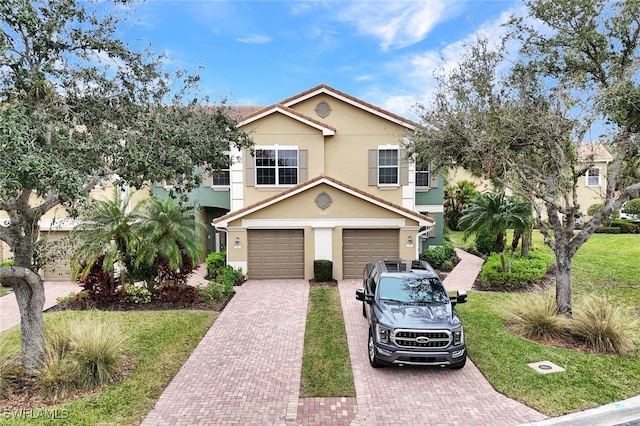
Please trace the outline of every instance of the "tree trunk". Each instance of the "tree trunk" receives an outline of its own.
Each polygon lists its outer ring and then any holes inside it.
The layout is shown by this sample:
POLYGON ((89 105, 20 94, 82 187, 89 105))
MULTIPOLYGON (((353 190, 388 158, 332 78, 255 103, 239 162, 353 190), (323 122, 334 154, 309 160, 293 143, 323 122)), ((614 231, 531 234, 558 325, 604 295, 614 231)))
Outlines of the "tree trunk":
POLYGON ((26 372, 33 372, 41 366, 45 353, 45 344, 43 320, 43 309, 45 301, 44 287, 42 279, 34 273, 29 279, 16 280, 13 285, 13 289, 19 306, 21 321, 21 333, 22 365, 26 372))
POLYGON ((558 249, 556 252, 556 301, 558 308, 558 313, 570 317, 572 314, 572 300, 571 275, 572 259, 565 250, 558 249))

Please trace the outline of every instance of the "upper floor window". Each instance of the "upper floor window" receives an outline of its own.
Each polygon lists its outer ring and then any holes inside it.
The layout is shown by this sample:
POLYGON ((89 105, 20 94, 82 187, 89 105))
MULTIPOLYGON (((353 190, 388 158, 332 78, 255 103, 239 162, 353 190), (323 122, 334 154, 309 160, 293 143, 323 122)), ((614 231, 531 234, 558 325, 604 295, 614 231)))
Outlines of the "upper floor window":
POLYGON ((399 185, 399 150, 395 148, 390 149, 386 148, 378 148, 378 185, 399 185))
POLYGON ((588 169, 586 175, 586 185, 589 186, 600 186, 600 168, 595 167, 591 167, 593 168, 588 169))
POLYGON ((230 171, 228 168, 212 172, 212 186, 229 186, 230 184, 230 171))
POLYGON ((298 169, 299 161, 297 148, 291 147, 275 147, 273 148, 258 148, 255 152, 255 169, 256 185, 296 185, 298 182, 298 169))
POLYGON ((429 165, 425 165, 425 166, 418 168, 416 171, 415 177, 416 187, 431 187, 431 173, 429 165))

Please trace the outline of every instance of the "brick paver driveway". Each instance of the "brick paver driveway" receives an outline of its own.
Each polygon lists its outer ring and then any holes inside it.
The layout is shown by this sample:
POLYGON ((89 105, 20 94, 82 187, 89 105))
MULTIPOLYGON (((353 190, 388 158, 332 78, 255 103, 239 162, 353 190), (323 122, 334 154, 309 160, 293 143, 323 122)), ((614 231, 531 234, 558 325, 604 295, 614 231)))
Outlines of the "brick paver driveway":
POLYGON ((355 301, 355 289, 361 285, 361 280, 346 280, 340 282, 339 286, 356 389, 358 410, 352 425, 514 425, 544 419, 545 416, 528 407, 497 393, 488 383, 476 367, 470 361, 462 370, 448 370, 440 368, 407 368, 393 367, 374 369, 369 366, 366 349, 368 336, 367 321, 362 315, 361 302, 355 301))
POLYGON ((257 425, 296 424, 309 285, 306 280, 250 281, 237 288, 235 295, 163 394, 145 420, 143 425, 257 425))

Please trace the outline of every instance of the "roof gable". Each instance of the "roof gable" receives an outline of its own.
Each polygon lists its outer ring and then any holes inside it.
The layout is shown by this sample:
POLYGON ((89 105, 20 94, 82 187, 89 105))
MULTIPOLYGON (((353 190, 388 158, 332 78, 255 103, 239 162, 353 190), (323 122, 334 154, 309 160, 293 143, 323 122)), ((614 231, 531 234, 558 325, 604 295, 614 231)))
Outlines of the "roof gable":
POLYGON ((370 203, 374 204, 394 213, 418 222, 420 226, 433 226, 434 220, 428 217, 367 193, 349 185, 327 176, 322 175, 290 188, 280 193, 254 204, 235 211, 213 220, 214 225, 224 228, 228 226, 230 222, 237 220, 270 206, 278 203, 322 184, 325 184, 370 203))
POLYGON ((237 125, 240 127, 247 125, 268 116, 275 114, 281 114, 321 131, 324 136, 331 136, 335 135, 336 129, 328 124, 318 121, 284 105, 278 104, 260 109, 244 117, 237 125))
POLYGON ((290 107, 321 94, 325 94, 365 111, 414 131, 418 124, 407 119, 345 93, 324 84, 320 85, 281 101, 279 104, 290 107))

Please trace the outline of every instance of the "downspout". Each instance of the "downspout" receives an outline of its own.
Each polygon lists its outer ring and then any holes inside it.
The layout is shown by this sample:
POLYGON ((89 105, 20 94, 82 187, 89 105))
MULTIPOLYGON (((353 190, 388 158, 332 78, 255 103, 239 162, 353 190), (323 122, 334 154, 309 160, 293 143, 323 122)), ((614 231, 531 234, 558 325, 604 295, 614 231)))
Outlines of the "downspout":
POLYGON ((432 230, 435 225, 436 224, 431 224, 433 225, 427 226, 424 228, 426 229, 417 233, 415 239, 416 243, 416 247, 415 251, 416 251, 415 255, 415 259, 419 259, 421 243, 421 237, 425 235, 432 230))

